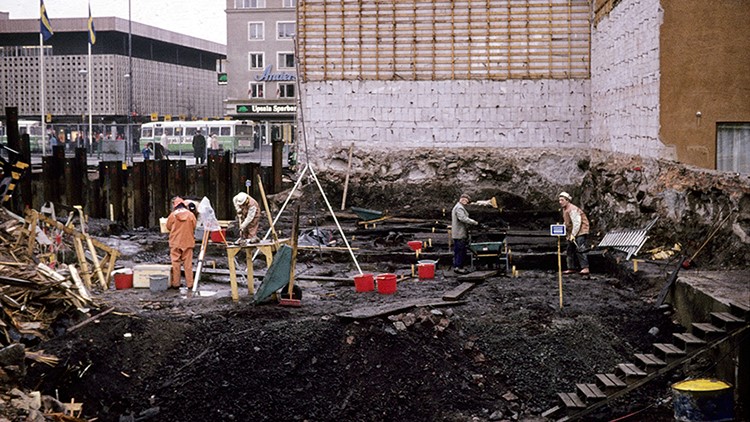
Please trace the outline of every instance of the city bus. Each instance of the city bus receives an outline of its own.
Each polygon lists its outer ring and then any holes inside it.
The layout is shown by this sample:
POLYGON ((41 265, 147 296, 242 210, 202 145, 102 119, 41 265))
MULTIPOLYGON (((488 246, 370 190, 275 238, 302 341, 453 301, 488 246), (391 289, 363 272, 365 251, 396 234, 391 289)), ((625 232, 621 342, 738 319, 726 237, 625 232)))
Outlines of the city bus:
POLYGON ((139 143, 142 150, 150 141, 155 145, 159 143, 163 134, 166 134, 168 142, 168 152, 182 154, 193 154, 192 139, 199 128, 206 139, 206 148, 211 148, 211 135, 217 135, 219 144, 222 149, 234 152, 250 152, 254 151, 259 140, 253 121, 225 120, 217 120, 215 121, 174 121, 152 122, 142 124, 139 143))
MULTIPOLYGON (((42 145, 39 141, 46 138, 42 136, 43 131, 39 121, 31 120, 18 120, 19 137, 28 132, 30 139, 30 152, 42 152, 42 145)), ((7 137, 7 127, 5 123, 0 123, 0 143, 7 145, 8 140, 7 137)))

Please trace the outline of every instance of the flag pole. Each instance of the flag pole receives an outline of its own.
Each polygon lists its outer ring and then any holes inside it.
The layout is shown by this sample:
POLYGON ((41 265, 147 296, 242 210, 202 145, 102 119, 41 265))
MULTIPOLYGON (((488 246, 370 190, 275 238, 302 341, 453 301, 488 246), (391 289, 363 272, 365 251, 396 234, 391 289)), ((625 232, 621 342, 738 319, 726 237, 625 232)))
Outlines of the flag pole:
POLYGON ((44 65, 44 42, 43 34, 40 32, 39 36, 40 44, 40 114, 41 118, 40 123, 42 133, 40 142, 42 146, 42 155, 46 155, 46 148, 47 138, 45 118, 45 88, 44 65))
MULTIPOLYGON (((93 88, 92 59, 92 45, 89 40, 88 47, 88 109, 88 128, 90 140, 90 145, 94 145, 94 140, 92 128, 93 127, 92 118, 92 94, 93 88)), ((96 145, 100 152, 101 150, 101 145, 96 145)))

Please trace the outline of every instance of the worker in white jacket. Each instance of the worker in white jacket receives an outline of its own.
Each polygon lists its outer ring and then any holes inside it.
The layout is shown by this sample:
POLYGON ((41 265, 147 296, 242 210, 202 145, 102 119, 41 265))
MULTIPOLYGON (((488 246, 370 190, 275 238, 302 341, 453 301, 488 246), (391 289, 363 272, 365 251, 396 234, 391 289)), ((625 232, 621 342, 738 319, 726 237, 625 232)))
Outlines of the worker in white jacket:
POLYGON ((233 199, 233 203, 237 212, 237 221, 239 225, 240 235, 240 241, 255 243, 259 241, 257 235, 260 219, 260 210, 257 201, 249 195, 243 192, 239 192, 233 199))
POLYGON ((571 203, 572 199, 571 195, 566 192, 561 192, 558 197, 558 202, 561 207, 568 240, 566 255, 567 270, 563 274, 571 274, 578 272, 583 275, 589 274, 589 266, 587 254, 587 236, 589 233, 589 222, 585 213, 578 207, 571 203))

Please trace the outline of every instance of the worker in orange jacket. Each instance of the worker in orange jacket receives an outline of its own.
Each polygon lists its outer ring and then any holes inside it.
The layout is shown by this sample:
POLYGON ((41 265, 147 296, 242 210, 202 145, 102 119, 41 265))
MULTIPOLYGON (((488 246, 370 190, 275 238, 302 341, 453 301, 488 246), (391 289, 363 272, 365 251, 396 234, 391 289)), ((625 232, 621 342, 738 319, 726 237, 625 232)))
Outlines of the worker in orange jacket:
POLYGON ((193 288, 193 275, 192 268, 193 252, 195 245, 195 231, 197 224, 196 216, 189 209, 183 199, 176 196, 173 200, 173 211, 169 216, 167 220, 166 226, 169 231, 169 236, 170 256, 172 267, 171 271, 172 275, 170 284, 170 288, 175 289, 179 289, 181 282, 181 267, 185 267, 184 268, 187 289, 193 288))

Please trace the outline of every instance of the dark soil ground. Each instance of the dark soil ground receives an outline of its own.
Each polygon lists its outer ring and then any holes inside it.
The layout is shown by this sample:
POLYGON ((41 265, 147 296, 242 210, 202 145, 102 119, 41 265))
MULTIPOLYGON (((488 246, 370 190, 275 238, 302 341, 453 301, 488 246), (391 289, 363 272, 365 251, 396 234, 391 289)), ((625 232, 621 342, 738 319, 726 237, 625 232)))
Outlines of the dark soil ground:
MULTIPOLYGON (((434 280, 402 279, 394 295, 355 291, 351 279, 359 271, 346 251, 300 251, 296 273, 303 292, 302 308, 281 307, 273 302, 255 305, 242 284, 239 303, 231 301, 227 274, 208 270, 200 290, 214 295, 192 295, 185 291, 151 292, 147 289, 109 290, 96 294, 101 309, 117 308, 97 321, 38 345, 61 360, 55 368, 32 364, 24 388, 83 404, 83 417, 104 421, 484 421, 541 420, 540 414, 557 403, 557 392, 574 392, 576 383, 593 383, 596 372, 613 372, 617 363, 632 362, 634 353, 652 353, 654 342, 670 342, 672 333, 685 330, 673 323, 668 310, 656 310, 652 304, 674 263, 649 263, 636 275, 620 255, 592 254, 592 276, 565 276, 562 283, 563 305, 560 309, 555 240, 544 234, 559 218, 554 195, 565 187, 590 210, 594 221, 593 243, 611 228, 637 228, 662 215, 645 249, 684 241, 694 252, 726 210, 735 209, 732 230, 743 235, 750 224, 747 181, 694 177, 665 163, 633 171, 639 159, 615 165, 544 154, 506 163, 503 152, 449 152, 444 155, 418 154, 414 166, 388 157, 357 158, 353 167, 362 169, 350 188, 350 205, 389 211, 395 218, 364 230, 353 215, 341 220, 363 272, 408 275, 417 259, 406 245, 412 239, 433 242, 422 258, 439 260, 434 280), (470 208, 472 215, 496 231, 511 229, 507 238, 519 276, 499 275, 480 282, 453 306, 405 308, 391 314, 360 319, 338 316, 346 312, 416 300, 437 300, 461 283, 451 269, 446 230, 451 208, 462 189, 456 180, 472 186, 478 200, 498 196, 504 211, 470 208)), ((691 373, 710 374, 711 362, 698 362, 644 386, 587 418, 591 420, 671 421, 670 384, 691 373)), ((168 263, 166 235, 150 230, 108 230, 102 222, 98 238, 123 252, 118 264, 168 263)), ((750 252, 726 227, 719 233, 726 241, 709 243, 701 256, 707 268, 746 268, 750 252)), ((301 202, 301 229, 321 228, 336 232, 323 201, 309 183, 301 202)), ((343 175, 319 172, 327 193, 340 196, 343 175)), ((227 269, 223 248, 212 244, 206 258, 210 268, 227 269)), ((280 221, 281 231, 288 237, 292 219, 288 215, 280 221)), ((265 266, 261 259, 254 261, 259 274, 265 266)))
MULTIPOLYGON (((576 382, 594 383, 594 373, 613 371, 617 363, 632 361, 633 353, 651 351, 653 342, 669 341, 672 331, 683 331, 643 298, 654 294, 643 287, 606 274, 602 264, 591 277, 565 276, 563 283, 563 306, 560 310, 557 271, 521 269, 516 279, 502 274, 478 284, 455 307, 415 308, 393 314, 359 320, 338 317, 339 313, 416 299, 440 299, 445 292, 461 284, 448 265, 448 249, 435 234, 435 244, 424 256, 440 258, 435 280, 407 279, 399 282, 396 294, 357 293, 350 282, 299 280, 303 293, 302 308, 285 308, 273 303, 255 305, 242 286, 239 303, 232 303, 226 276, 211 274, 200 291, 217 293, 212 296, 193 295, 183 290, 153 293, 146 289, 109 290, 98 296, 103 308, 114 306, 117 310, 88 325, 40 346, 62 360, 55 368, 31 366, 26 387, 84 404, 84 416, 104 421, 133 420, 185 421, 189 420, 428 421, 538 420, 541 413, 556 403, 556 393, 574 391, 576 382)), ((392 247, 384 244, 388 234, 355 236, 363 271, 410 273, 410 263, 417 260, 405 245, 407 240, 432 234, 406 234, 392 247), (391 262, 380 259, 382 253, 392 253, 391 262)), ((662 379, 635 392, 591 418, 602 421, 646 409, 629 420, 670 420, 671 404, 656 404, 670 396, 669 379, 662 379)), ((127 252, 122 262, 165 262, 167 254, 166 235, 148 231, 101 240, 119 244, 127 252)), ((349 278, 357 272, 347 253, 307 251, 300 253, 297 274, 349 278)), ((211 245, 206 259, 226 269, 222 248, 211 245)), ((355 220, 342 222, 351 231, 355 220)))

